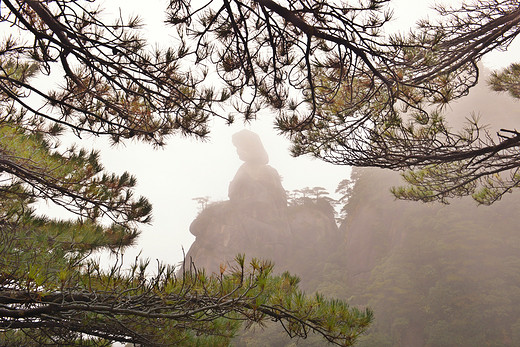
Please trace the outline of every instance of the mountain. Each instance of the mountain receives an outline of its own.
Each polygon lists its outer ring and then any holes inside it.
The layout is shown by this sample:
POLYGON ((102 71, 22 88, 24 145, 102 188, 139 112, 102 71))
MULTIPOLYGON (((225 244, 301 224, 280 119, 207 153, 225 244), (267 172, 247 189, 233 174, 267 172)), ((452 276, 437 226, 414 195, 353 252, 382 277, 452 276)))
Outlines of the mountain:
MULTIPOLYGON (((423 203, 395 200, 389 192, 390 187, 404 184, 397 173, 376 169, 358 169, 353 173, 357 179, 346 208, 348 215, 339 230, 344 237, 342 249, 345 255, 339 262, 344 265, 345 287, 335 295, 346 298, 353 304, 371 307, 375 312, 375 321, 368 336, 361 340, 359 346, 444 346, 520 346, 520 238, 519 191, 508 194, 491 206, 479 206, 470 198, 452 200, 449 205, 423 203)), ((481 82, 470 93, 448 109, 450 124, 457 128, 461 127, 466 117, 477 115, 492 135, 501 128, 514 129, 518 114, 518 101, 505 95, 492 92, 481 82)))

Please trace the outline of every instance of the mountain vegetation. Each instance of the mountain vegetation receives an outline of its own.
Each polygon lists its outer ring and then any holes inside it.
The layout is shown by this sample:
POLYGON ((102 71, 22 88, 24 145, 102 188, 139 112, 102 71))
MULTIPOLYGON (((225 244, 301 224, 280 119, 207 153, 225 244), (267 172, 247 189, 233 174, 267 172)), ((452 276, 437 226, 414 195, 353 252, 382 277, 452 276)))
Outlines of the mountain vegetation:
MULTIPOLYGON (((392 185, 399 184, 400 178, 395 172, 376 169, 356 169, 351 180, 355 181, 350 199, 346 205, 347 214, 332 243, 319 232, 313 233, 296 223, 290 238, 296 247, 278 261, 302 274, 301 286, 308 292, 317 291, 326 295, 347 299, 355 307, 370 307, 374 312, 374 321, 365 335, 360 336, 357 346, 367 347, 468 346, 516 346, 520 341, 518 332, 520 295, 520 238, 517 231, 518 217, 515 211, 519 195, 510 194, 491 206, 476 206, 473 200, 466 198, 448 204, 419 204, 395 199, 388 193, 392 185), (313 249, 325 246, 328 251, 313 253, 313 249), (312 246, 306 249, 302 240, 312 246)), ((243 331, 233 340, 236 346, 292 346, 296 343, 288 339, 279 327, 268 324, 262 328, 258 327, 243 331)), ((320 217, 309 210, 309 206, 299 205, 308 217, 307 223, 317 225, 320 217)), ((321 343, 314 338, 296 341, 298 346, 317 346, 321 343)))

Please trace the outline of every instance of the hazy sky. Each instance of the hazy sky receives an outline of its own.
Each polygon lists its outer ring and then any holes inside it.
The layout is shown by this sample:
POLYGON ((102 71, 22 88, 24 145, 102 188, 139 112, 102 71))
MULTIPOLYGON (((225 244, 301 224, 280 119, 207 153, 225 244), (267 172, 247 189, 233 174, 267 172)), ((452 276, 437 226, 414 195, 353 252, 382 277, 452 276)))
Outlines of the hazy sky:
MULTIPOLYGON (((243 128, 247 128, 259 134, 270 157, 270 165, 277 169, 282 178, 285 189, 290 190, 306 187, 323 186, 332 194, 339 181, 349 176, 349 168, 335 166, 307 157, 294 158, 289 155, 289 144, 287 140, 276 134, 272 124, 274 118, 269 114, 261 114, 258 120, 248 125, 244 125, 239 118, 233 126, 228 127, 220 120, 211 121, 211 133, 206 142, 189 138, 171 137, 166 148, 156 150, 149 146, 130 142, 111 148, 102 139, 91 140, 93 146, 101 149, 102 161, 109 172, 121 173, 127 170, 138 178, 137 193, 150 199, 153 205, 153 224, 144 228, 137 247, 126 252, 125 258, 134 257, 141 249, 144 256, 170 263, 179 262, 182 258, 181 246, 187 251, 195 238, 189 233, 189 226, 197 214, 197 203, 191 198, 208 196, 213 200, 226 200, 228 185, 241 163, 231 142, 231 135, 243 128)), ((143 18, 152 39, 162 44, 173 44, 171 33, 174 29, 163 26, 164 12, 167 1, 149 0, 145 2, 133 0, 104 1, 107 9, 120 5, 124 19, 131 14, 139 14, 143 18)), ((434 1, 398 0, 391 3, 395 5, 393 28, 408 28, 430 8, 434 1)), ((488 57, 483 61, 488 67, 497 68, 509 64, 514 58, 515 54, 505 52, 488 57)), ((520 51, 516 42, 516 52, 520 51)))

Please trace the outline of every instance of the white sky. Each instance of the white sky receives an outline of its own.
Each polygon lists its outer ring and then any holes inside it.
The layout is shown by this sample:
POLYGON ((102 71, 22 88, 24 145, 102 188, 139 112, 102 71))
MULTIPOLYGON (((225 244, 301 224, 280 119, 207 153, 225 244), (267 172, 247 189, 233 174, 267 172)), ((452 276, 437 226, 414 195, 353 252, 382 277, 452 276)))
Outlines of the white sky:
MULTIPOLYGON (((152 202, 154 209, 154 220, 152 225, 144 227, 138 246, 126 252, 125 259, 133 258, 140 251, 143 256, 173 264, 182 260, 182 246, 187 251, 195 238, 189 233, 189 226, 197 214, 197 203, 191 198, 209 196, 213 200, 227 200, 227 188, 241 162, 236 155, 235 149, 231 142, 231 135, 243 128, 247 128, 259 134, 270 157, 270 163, 282 176, 285 189, 292 190, 307 187, 321 186, 333 193, 338 183, 349 175, 350 168, 335 166, 307 157, 294 158, 289 155, 289 142, 284 138, 276 134, 272 124, 273 118, 268 114, 262 114, 260 119, 245 127, 238 117, 235 125, 228 127, 220 120, 211 121, 211 134, 206 142, 187 138, 171 137, 164 149, 155 150, 150 146, 129 142, 111 149, 103 140, 96 139, 91 143, 95 147, 101 149, 101 159, 108 172, 121 173, 127 170, 138 178, 137 194, 146 196, 152 202)), ((137 14, 142 17, 153 40, 163 43, 173 42, 170 34, 173 29, 162 25, 167 1, 151 0, 146 1, 128 0, 107 1, 103 7, 121 6, 124 19, 131 14, 137 14)), ((394 6, 394 28, 408 28, 431 7, 434 1, 408 0, 391 1, 394 6)), ((518 55, 509 52, 490 55, 483 61, 488 67, 498 68, 508 65, 518 55)), ((520 42, 515 42, 512 48, 516 53, 520 51, 520 42)))

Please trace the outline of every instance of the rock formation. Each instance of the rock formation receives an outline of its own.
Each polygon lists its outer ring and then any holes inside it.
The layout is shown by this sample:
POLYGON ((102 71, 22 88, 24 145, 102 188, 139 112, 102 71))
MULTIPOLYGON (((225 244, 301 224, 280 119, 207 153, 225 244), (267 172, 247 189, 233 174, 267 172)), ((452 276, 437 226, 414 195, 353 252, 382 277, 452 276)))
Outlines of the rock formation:
POLYGON ((228 194, 229 200, 208 205, 191 224, 190 232, 197 237, 187 254, 187 259, 193 261, 198 268, 204 268, 210 272, 219 272, 221 264, 233 263, 234 256, 244 252, 248 258, 253 257, 272 260, 276 265, 275 270, 287 270, 300 275, 311 270, 314 253, 322 252, 317 240, 331 242, 333 236, 337 236, 337 227, 334 220, 333 209, 325 199, 309 200, 302 204, 288 207, 286 194, 277 171, 268 164, 269 158, 258 135, 248 130, 242 130, 234 135, 232 139, 240 159, 244 161, 229 186, 228 194))

